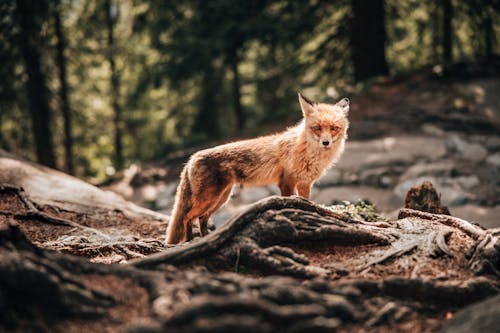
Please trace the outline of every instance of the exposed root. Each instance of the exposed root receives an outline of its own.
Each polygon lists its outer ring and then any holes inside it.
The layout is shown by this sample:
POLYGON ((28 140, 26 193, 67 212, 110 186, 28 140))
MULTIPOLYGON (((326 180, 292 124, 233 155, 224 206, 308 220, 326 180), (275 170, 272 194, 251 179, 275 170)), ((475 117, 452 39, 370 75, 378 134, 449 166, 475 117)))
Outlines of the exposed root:
POLYGON ((364 266, 360 269, 363 270, 373 265, 374 265, 386 262, 388 260, 396 258, 410 252, 416 248, 420 242, 416 241, 415 242, 411 242, 400 247, 392 249, 387 251, 381 256, 369 262, 364 266))
POLYGON ((441 223, 448 226, 459 229, 474 239, 477 239, 485 235, 487 231, 481 227, 459 218, 451 216, 445 215, 428 213, 420 211, 405 208, 400 210, 398 216, 399 219, 410 217, 414 217, 419 218, 425 220, 429 220, 441 223))
POLYGON ((229 269, 234 270, 235 263, 238 270, 244 267, 252 271, 280 274, 301 277, 309 277, 327 274, 327 270, 308 264, 307 259, 288 248, 284 248, 282 244, 298 242, 304 240, 327 240, 333 243, 349 245, 378 244, 390 244, 391 237, 381 232, 379 228, 354 221, 347 222, 337 218, 338 214, 298 197, 289 198, 273 197, 254 204, 252 208, 228 221, 224 226, 207 236, 189 243, 173 247, 162 253, 153 255, 143 259, 133 260, 129 263, 134 266, 144 268, 155 267, 159 264, 181 264, 202 258, 212 262, 232 263, 229 269))
POLYGON ((21 212, 11 212, 3 210, 0 210, 0 215, 9 216, 21 220, 31 220, 35 219, 47 223, 76 228, 95 234, 104 239, 111 240, 110 236, 94 228, 88 227, 67 219, 52 216, 38 209, 35 205, 26 195, 23 189, 18 187, 7 185, 2 185, 0 188, 0 192, 11 192, 18 196, 26 207, 26 210, 21 212))

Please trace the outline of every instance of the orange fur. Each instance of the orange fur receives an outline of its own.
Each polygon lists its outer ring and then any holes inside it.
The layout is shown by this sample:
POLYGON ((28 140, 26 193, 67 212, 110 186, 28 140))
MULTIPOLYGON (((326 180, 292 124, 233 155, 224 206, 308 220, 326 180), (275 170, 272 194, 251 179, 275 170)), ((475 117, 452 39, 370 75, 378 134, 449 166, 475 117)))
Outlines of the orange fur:
POLYGON ((168 245, 191 240, 191 225, 195 219, 199 219, 201 235, 206 235, 208 218, 228 200, 233 185, 252 186, 278 184, 282 195, 286 196, 296 194, 309 199, 311 186, 340 156, 343 151, 349 124, 347 117, 349 101, 344 99, 335 104, 313 103, 299 94, 299 101, 305 118, 297 125, 277 134, 227 144, 200 151, 192 155, 182 172, 170 222, 168 226, 166 240, 168 245))

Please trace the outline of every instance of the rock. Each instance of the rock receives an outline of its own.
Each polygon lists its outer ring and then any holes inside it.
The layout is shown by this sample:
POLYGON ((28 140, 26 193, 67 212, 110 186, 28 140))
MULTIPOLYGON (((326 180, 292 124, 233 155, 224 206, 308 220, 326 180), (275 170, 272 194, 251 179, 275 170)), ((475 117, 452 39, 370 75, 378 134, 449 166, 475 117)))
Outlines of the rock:
POLYGON ((500 294, 484 301, 473 304, 457 312, 444 326, 441 332, 445 333, 449 332, 458 333, 493 332, 498 331, 498 320, 500 317, 500 294))
POLYGON ((491 151, 494 150, 500 150, 500 136, 488 136, 485 142, 485 145, 487 149, 491 151))
POLYGON ((335 166, 334 166, 325 173, 320 179, 317 183, 321 187, 345 184, 345 179, 344 175, 345 173, 339 169, 335 166))
POLYGON ((173 182, 166 185, 160 186, 162 187, 158 186, 156 199, 155 201, 156 209, 161 210, 166 210, 164 209, 170 210, 172 207, 174 202, 175 196, 175 192, 178 184, 177 182, 173 182))
POLYGON ((472 176, 464 176, 455 178, 455 181, 459 183, 462 188, 469 190, 479 185, 480 183, 479 177, 475 175, 470 175, 472 176))
POLYGON ((405 172, 400 178, 400 182, 402 180, 414 179, 419 177, 444 176, 451 176, 450 174, 456 165, 456 161, 448 160, 432 163, 418 163, 408 168, 405 172))
POLYGON ((447 151, 453 154, 457 154, 462 159, 471 161, 475 162, 479 162, 483 161, 486 157, 488 152, 481 144, 477 143, 473 143, 465 140, 456 135, 454 135, 446 140, 445 143, 447 151))
POLYGON ((250 204, 262 199, 270 196, 275 194, 279 194, 279 191, 274 190, 270 187, 251 187, 247 188, 243 188, 239 194, 239 198, 242 204, 250 204))
POLYGON ((413 163, 418 158, 424 158, 427 160, 436 160, 444 156, 446 152, 443 139, 438 138, 428 137, 406 136, 404 137, 388 137, 381 139, 362 142, 347 142, 346 151, 336 166, 339 170, 353 173, 368 169, 391 165, 408 165, 413 163))
POLYGON ((422 132, 428 135, 433 136, 440 137, 444 136, 445 132, 444 130, 432 124, 425 124, 421 126, 421 128, 422 132))
POLYGON ((497 152, 497 153, 489 155, 486 159, 486 162, 497 167, 499 167, 500 165, 500 152, 497 152))
POLYGON ((360 183, 366 185, 376 187, 387 188, 393 185, 394 181, 392 176, 398 176, 401 172, 401 168, 379 167, 378 168, 368 169, 361 172, 359 177, 360 179, 360 183))

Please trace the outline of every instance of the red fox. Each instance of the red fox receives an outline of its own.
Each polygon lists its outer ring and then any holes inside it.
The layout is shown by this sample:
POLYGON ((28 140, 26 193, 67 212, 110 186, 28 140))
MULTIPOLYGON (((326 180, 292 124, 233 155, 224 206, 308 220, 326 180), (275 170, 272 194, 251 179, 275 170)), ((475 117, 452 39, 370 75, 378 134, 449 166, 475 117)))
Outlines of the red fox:
POLYGON ((192 239, 192 223, 198 218, 201 236, 208 234, 207 224, 210 216, 226 203, 231 193, 233 185, 253 186, 277 184, 283 196, 294 195, 296 190, 299 196, 309 199, 312 185, 342 154, 347 136, 349 101, 346 97, 335 104, 315 103, 307 99, 299 93, 299 101, 304 118, 299 124, 280 133, 231 143, 200 151, 192 155, 182 171, 170 222, 168 226, 166 238, 167 244, 175 244, 192 239))

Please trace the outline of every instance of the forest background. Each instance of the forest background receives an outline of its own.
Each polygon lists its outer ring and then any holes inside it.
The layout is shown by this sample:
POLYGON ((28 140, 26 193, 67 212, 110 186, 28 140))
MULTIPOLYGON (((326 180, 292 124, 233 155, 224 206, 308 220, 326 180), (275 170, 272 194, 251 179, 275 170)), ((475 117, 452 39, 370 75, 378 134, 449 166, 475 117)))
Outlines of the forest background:
POLYGON ((177 150, 261 134, 286 127, 301 118, 296 96, 298 91, 317 101, 330 101, 361 92, 373 83, 388 78, 402 77, 421 69, 430 69, 438 76, 448 65, 467 62, 494 62, 499 52, 500 4, 499 0, 441 1, 352 0, 328 1, 258 0, 254 1, 204 0, 167 1, 61 0, 53 1, 5 0, 0 2, 0 147, 17 155, 95 182, 99 182, 137 161, 158 160, 177 150))

